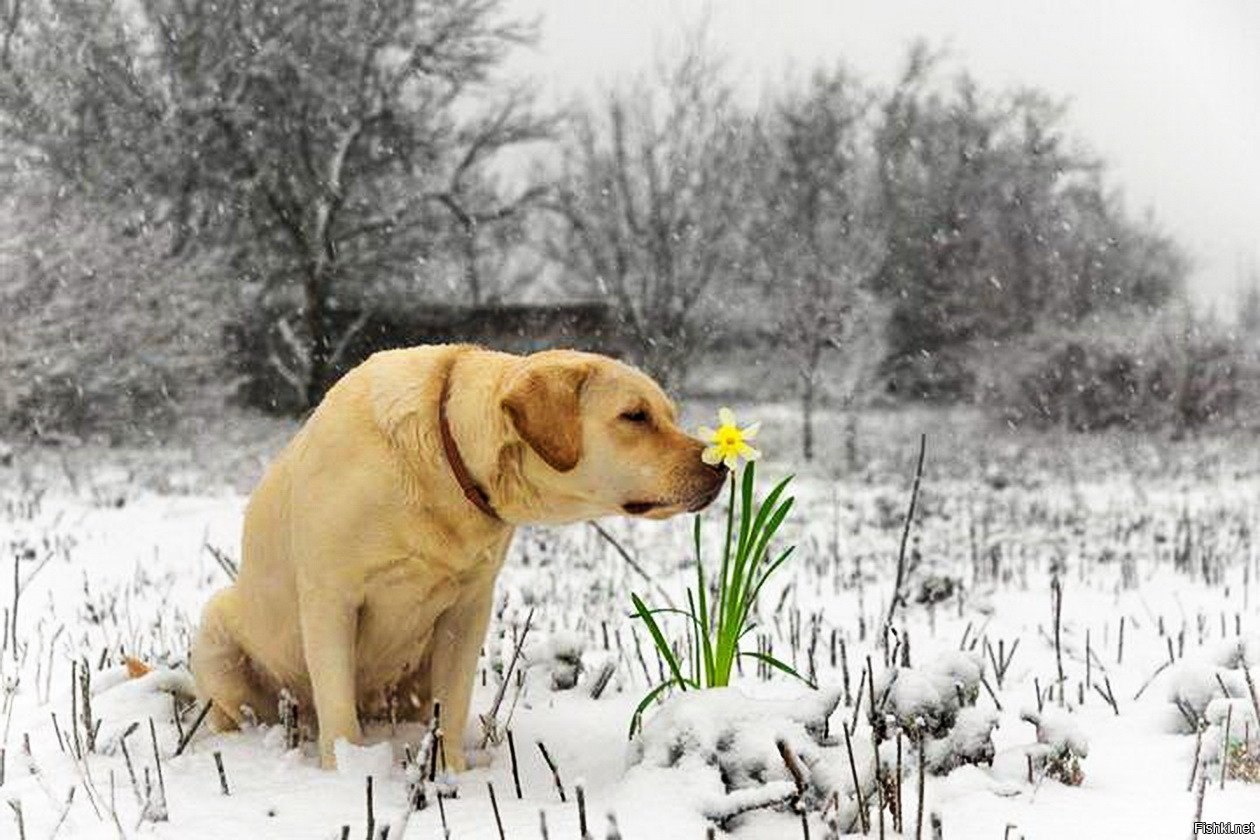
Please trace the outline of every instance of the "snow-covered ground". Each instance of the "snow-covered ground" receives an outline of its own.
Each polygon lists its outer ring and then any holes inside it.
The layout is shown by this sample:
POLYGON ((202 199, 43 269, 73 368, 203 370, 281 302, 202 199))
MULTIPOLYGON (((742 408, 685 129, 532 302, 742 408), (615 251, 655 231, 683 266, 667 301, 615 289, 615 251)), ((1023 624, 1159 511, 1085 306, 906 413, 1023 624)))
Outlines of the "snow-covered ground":
MULTIPOLYGON (((504 739, 478 750, 478 767, 448 783, 457 795, 407 816, 408 776, 401 760, 425 735, 419 728, 377 726, 369 747, 346 753, 338 773, 320 771, 310 742, 290 751, 279 728, 221 735, 199 729, 180 756, 173 755, 198 710, 185 707, 178 729, 172 692, 188 682, 183 666, 200 606, 229 579, 209 546, 235 558, 243 495, 168 475, 164 494, 142 488, 118 470, 88 470, 71 486, 19 465, 0 470, 0 604, 6 624, 0 668, 4 757, 0 838, 28 837, 305 838, 367 836, 366 776, 372 776, 374 824, 394 838, 443 838, 499 838, 488 783, 492 784, 505 838, 580 837, 577 787, 582 786, 590 836, 628 839, 701 838, 711 825, 740 838, 803 837, 801 819, 790 807, 798 789, 775 743, 785 741, 805 773, 800 798, 811 838, 827 836, 829 818, 844 833, 860 833, 854 772, 864 799, 877 801, 869 699, 863 668, 871 661, 880 716, 885 836, 892 836, 898 788, 905 836, 915 836, 918 821, 916 727, 928 730, 923 837, 932 837, 934 815, 945 838, 1190 837, 1200 778, 1206 778, 1203 820, 1260 821, 1260 785, 1221 777, 1222 720, 1256 752, 1260 736, 1242 665, 1260 680, 1260 573, 1255 545, 1260 478, 1221 469, 1136 481, 1127 476, 1071 481, 1026 470, 926 480, 910 542, 909 602, 894 621, 894 663, 878 637, 891 589, 911 476, 891 472, 838 481, 803 475, 793 484, 799 503, 781 539, 799 544, 796 556, 762 596, 756 637, 766 636, 776 656, 817 677, 817 693, 778 673, 767 679, 749 659, 733 690, 678 696, 649 711, 641 740, 626 738, 631 712, 662 671, 643 628, 629 617, 632 590, 658 606, 667 595, 677 602, 694 578, 689 521, 605 523, 652 578, 649 583, 589 526, 521 532, 503 576, 474 711, 487 713, 530 610, 524 677, 509 680, 497 724, 512 731, 521 795, 516 794, 509 745, 504 739), (100 726, 89 750, 81 692, 70 690, 81 668, 91 671, 90 715, 100 726), (158 667, 149 675, 128 679, 123 654, 158 667), (723 821, 713 819, 759 802, 787 801, 723 821), (1053 580, 1063 593, 1057 652, 1053 580), (564 802, 538 745, 541 741, 557 768, 564 802), (222 793, 214 754, 220 753, 230 796, 222 793), (21 587, 13 639, 14 569, 21 587), (897 745, 903 746, 901 785, 894 782, 897 745), (609 668, 612 676, 596 700, 592 689, 609 668)), ((870 836, 880 832, 877 807, 870 807, 870 836)))

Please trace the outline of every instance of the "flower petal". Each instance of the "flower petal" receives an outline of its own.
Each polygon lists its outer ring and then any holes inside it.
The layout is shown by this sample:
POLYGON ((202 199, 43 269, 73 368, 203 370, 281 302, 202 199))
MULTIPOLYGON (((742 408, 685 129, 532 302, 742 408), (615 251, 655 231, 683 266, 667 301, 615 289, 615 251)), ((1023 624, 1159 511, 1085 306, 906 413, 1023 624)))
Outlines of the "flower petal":
POLYGON ((716 431, 709 427, 704 425, 698 426, 698 433, 699 437, 707 441, 714 441, 716 437, 716 431))
POLYGON ((744 443, 741 447, 740 455, 750 462, 758 459, 761 455, 760 451, 744 443))
POLYGON ((723 461, 722 453, 719 447, 715 446, 711 446, 704 449, 701 454, 701 458, 704 463, 714 466, 723 461))
POLYGON ((729 407, 723 407, 719 409, 719 419, 722 426, 732 426, 736 425, 735 415, 729 407))
POLYGON ((762 423, 758 420, 742 430, 741 431, 743 438, 747 440, 751 440, 755 438, 759 431, 762 423))
POLYGON ((726 455, 726 456, 723 460, 725 465, 729 470, 734 471, 738 465, 738 455, 732 452, 726 455))

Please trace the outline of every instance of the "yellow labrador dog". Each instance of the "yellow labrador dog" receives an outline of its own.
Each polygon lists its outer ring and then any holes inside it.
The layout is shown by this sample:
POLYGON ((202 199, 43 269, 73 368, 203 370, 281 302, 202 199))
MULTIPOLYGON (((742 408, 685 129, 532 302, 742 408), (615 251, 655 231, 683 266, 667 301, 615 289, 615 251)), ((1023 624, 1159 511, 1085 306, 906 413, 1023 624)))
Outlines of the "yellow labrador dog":
POLYGON ((556 349, 523 357, 457 344, 379 352, 339 381, 264 475, 246 507, 239 579, 206 606, 190 659, 199 693, 212 702, 211 723, 219 730, 235 728, 251 715, 262 721, 276 721, 280 691, 290 691, 302 715, 317 722, 322 765, 334 767, 336 740, 361 741, 360 716, 377 716, 390 709, 401 719, 426 720, 435 701, 441 705, 447 767, 459 772, 467 767, 462 746, 479 651, 487 629, 496 578, 516 526, 528 523, 565 523, 618 514, 662 518, 709 505, 723 485, 723 471, 701 462, 702 443, 679 429, 673 404, 648 376, 605 356, 556 349))

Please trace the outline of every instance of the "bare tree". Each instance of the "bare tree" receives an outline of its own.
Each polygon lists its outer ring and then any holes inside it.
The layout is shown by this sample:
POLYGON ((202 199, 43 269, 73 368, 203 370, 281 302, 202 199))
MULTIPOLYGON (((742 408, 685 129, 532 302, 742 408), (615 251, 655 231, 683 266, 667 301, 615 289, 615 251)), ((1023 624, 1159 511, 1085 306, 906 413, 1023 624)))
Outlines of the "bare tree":
POLYGON ((695 41, 679 62, 661 70, 659 84, 640 83, 609 95, 602 107, 578 114, 552 208, 562 220, 549 252, 579 288, 604 294, 616 305, 643 365, 670 385, 684 378, 687 365, 705 338, 698 303, 720 283, 727 289, 748 272, 742 261, 749 221, 741 163, 747 154, 748 118, 734 105, 730 88, 721 79, 719 66, 695 41))
POLYGON ((1239 267, 1239 282, 1236 289, 1237 303, 1237 323, 1240 334, 1250 339, 1260 338, 1260 268, 1253 262, 1247 265, 1239 267))
POLYGON ((1188 265, 1177 246, 1148 219, 1129 219, 1117 195, 1104 191, 1101 163, 1075 149, 1063 126, 1064 106, 1035 90, 985 91, 965 72, 946 84, 937 77, 938 58, 920 44, 912 50, 901 78, 882 100, 874 144, 882 215, 889 227, 888 255, 873 287, 891 308, 885 371, 923 397, 963 397, 974 385, 963 357, 975 339, 1004 340, 1026 335, 1042 326, 1071 324, 1100 311, 1131 308, 1146 316, 1172 298, 1184 280, 1188 265))
POLYGON ((510 248, 504 238, 522 237, 521 219, 527 211, 540 204, 548 190, 541 184, 530 184, 510 196, 489 174, 478 169, 501 149, 548 139, 555 126, 555 118, 535 116, 532 94, 523 89, 515 89, 496 109, 470 126, 464 139, 465 152, 451 171, 445 186, 434 195, 453 219, 459 263, 468 303, 477 306, 496 296, 487 290, 483 266, 490 255, 503 256, 510 248))
POLYGON ((186 233, 178 242, 218 234, 237 244, 239 268, 275 287, 298 289, 300 322, 281 327, 302 350, 300 369, 287 371, 309 405, 319 399, 347 335, 330 335, 329 310, 346 281, 365 281, 385 273, 415 274, 417 261, 433 254, 452 218, 467 242, 463 252, 474 299, 478 297, 477 230, 520 211, 537 193, 504 196, 494 189, 487 167, 503 149, 546 137, 551 121, 537 118, 528 92, 517 88, 496 95, 491 73, 511 49, 533 38, 532 27, 501 19, 498 0, 229 0, 142 0, 135 8, 100 0, 78 3, 10 0, 0 99, 4 130, 45 151, 52 166, 86 183, 107 185, 114 194, 164 197, 164 216, 148 221, 173 225, 186 233), (79 51, 58 47, 79 42, 79 51))
MULTIPOLYGON (((884 232, 875 212, 872 168, 863 150, 868 145, 871 96, 843 70, 828 74, 816 74, 805 90, 784 96, 768 117, 760 138, 764 167, 759 191, 760 215, 755 240, 768 301, 779 309, 778 340, 789 352, 799 375, 803 455, 808 461, 814 457, 814 413, 823 379, 823 362, 829 351, 843 349, 848 338, 870 340, 869 332, 851 329, 853 322, 871 314, 872 301, 865 289, 880 269, 884 251, 884 232)), ((850 381, 859 353, 851 352, 843 368, 850 381)), ((852 396, 852 382, 847 383, 846 408, 852 396)))

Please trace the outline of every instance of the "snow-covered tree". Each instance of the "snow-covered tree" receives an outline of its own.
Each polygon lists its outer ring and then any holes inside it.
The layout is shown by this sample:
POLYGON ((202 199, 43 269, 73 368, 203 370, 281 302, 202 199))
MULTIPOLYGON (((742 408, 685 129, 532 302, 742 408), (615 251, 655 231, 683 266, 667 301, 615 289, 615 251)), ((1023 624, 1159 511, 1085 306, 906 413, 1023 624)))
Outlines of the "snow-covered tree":
POLYGON ((608 296, 617 307, 641 364, 668 384, 677 384, 706 336, 701 301, 711 293, 737 294, 735 280, 748 272, 743 258, 750 229, 744 166, 747 160, 748 119, 737 106, 718 64, 696 40, 678 61, 662 68, 658 77, 609 93, 602 104, 577 113, 553 205, 560 222, 549 249, 576 289, 608 296))
MULTIPOLYGON (((879 339, 860 329, 859 321, 874 312, 867 288, 883 260, 884 234, 876 217, 869 157, 862 152, 869 140, 868 114, 873 98, 845 71, 815 75, 804 90, 786 94, 765 117, 759 136, 758 218, 753 239, 767 303, 779 313, 774 326, 778 342, 788 350, 799 375, 803 456, 809 461, 814 455, 813 416, 825 371, 850 374, 860 366, 863 342, 879 339), (829 355, 835 364, 822 365, 829 355)), ((853 382, 840 382, 847 403, 851 401, 853 382)))
POLYGON ((236 269, 271 289, 292 290, 299 320, 285 326, 304 352, 289 378, 311 404, 321 396, 346 335, 330 335, 328 311, 343 288, 384 274, 417 275, 417 261, 434 257, 452 229, 460 244, 456 255, 475 301, 483 295, 479 264, 482 229, 513 216, 539 192, 502 190, 487 170, 503 149, 547 137, 551 122, 537 117, 527 90, 497 86, 492 73, 512 48, 531 39, 533 29, 502 17, 499 0, 145 0, 130 5, 99 0, 8 0, 0 65, 0 132, 38 153, 39 161, 70 184, 130 206, 145 225, 174 227, 176 249, 212 240, 232 242, 236 269))

